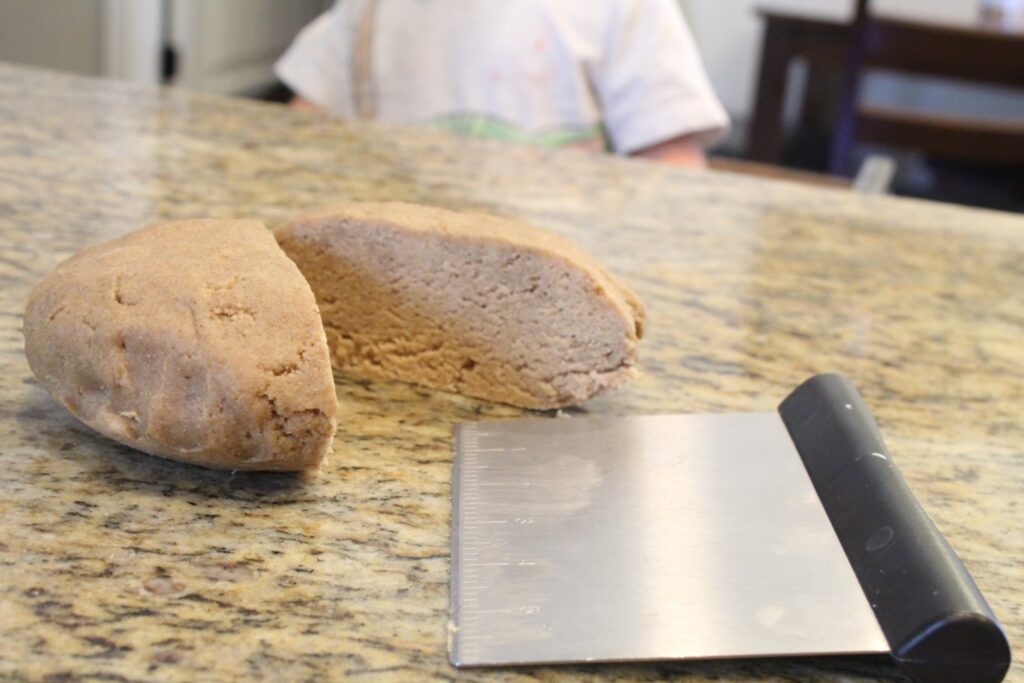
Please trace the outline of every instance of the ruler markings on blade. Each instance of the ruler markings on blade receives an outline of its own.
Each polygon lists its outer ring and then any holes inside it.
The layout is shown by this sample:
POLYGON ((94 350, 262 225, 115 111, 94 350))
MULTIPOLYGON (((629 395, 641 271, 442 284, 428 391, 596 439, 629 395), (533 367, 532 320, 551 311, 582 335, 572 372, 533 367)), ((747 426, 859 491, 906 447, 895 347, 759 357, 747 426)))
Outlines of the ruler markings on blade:
POLYGON ((459 441, 460 475, 457 482, 457 512, 460 537, 457 560, 459 579, 456 598, 458 632, 454 635, 459 658, 468 661, 480 660, 482 644, 505 635, 501 630, 495 631, 491 618, 497 616, 506 619, 536 615, 539 607, 516 600, 507 601, 508 594, 490 590, 511 571, 529 571, 538 565, 534 559, 520 557, 521 553, 509 552, 506 527, 518 530, 534 524, 534 519, 527 513, 520 514, 505 499, 509 493, 532 487, 534 483, 528 479, 507 477, 501 462, 492 461, 524 456, 528 450, 525 446, 497 447, 485 442, 488 432, 480 432, 473 423, 460 426, 459 441), (485 493, 493 499, 483 504, 477 500, 485 493), (485 528, 488 539, 484 540, 481 534, 485 528))

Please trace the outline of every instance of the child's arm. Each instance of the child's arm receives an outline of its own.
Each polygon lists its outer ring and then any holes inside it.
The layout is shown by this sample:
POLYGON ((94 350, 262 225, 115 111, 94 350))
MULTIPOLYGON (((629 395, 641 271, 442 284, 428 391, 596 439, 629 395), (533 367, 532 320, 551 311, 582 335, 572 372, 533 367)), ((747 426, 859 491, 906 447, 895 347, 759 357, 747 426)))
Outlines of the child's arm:
POLYGON ((295 95, 290 102, 291 106, 304 109, 317 109, 343 116, 347 115, 351 106, 349 70, 346 66, 345 57, 350 39, 350 28, 347 14, 344 10, 351 3, 339 2, 303 29, 274 67, 275 74, 295 95))
POLYGON ((323 111, 323 108, 311 101, 299 95, 295 95, 289 102, 289 106, 296 109, 319 111, 323 111))
POLYGON ((720 137, 728 125, 728 116, 718 100, 704 71, 696 45, 675 0, 614 0, 609 3, 609 31, 600 60, 592 74, 611 148, 619 153, 689 166, 702 166, 706 163, 703 147, 720 137))
POLYGON ((633 151, 629 155, 656 161, 694 168, 705 168, 707 164, 706 155, 697 135, 683 135, 654 145, 633 151))

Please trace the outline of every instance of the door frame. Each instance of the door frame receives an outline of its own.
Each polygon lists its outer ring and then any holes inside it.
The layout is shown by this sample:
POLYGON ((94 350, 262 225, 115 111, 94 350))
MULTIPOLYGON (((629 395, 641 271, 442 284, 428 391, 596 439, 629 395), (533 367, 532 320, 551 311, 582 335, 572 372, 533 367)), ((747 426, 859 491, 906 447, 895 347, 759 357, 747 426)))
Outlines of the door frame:
POLYGON ((164 41, 164 14, 166 0, 103 0, 101 5, 103 33, 101 42, 103 49, 101 64, 104 76, 138 83, 157 84, 161 82, 161 58, 164 41))

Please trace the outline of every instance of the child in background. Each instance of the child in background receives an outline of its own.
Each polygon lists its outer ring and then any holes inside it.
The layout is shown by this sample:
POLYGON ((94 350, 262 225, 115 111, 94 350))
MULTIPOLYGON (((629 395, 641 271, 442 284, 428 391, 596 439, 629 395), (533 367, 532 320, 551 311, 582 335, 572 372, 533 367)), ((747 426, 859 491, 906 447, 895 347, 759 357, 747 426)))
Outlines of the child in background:
POLYGON ((574 145, 693 166, 705 165, 704 147, 719 136, 728 125, 728 117, 711 88, 676 0, 341 0, 302 31, 274 69, 295 94, 294 105, 324 109, 346 118, 373 119, 404 123, 427 123, 460 132, 548 145, 574 145))

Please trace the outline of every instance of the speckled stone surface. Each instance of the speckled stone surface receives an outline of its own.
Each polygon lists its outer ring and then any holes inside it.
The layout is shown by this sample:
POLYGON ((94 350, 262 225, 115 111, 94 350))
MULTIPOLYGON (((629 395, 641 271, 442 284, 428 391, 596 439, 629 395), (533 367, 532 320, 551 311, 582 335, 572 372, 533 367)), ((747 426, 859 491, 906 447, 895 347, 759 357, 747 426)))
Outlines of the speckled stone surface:
MULTIPOLYGON (((486 210, 544 225, 588 247, 645 299, 651 317, 637 381, 582 408, 588 414, 767 410, 815 371, 841 371, 854 380, 878 419, 896 461, 918 498, 963 558, 1006 627, 1016 652, 1024 642, 1024 221, 1021 217, 704 172, 689 172, 640 162, 455 139, 429 131, 336 122, 271 106, 0 67, 0 680, 126 681, 255 680, 555 680, 904 681, 888 664, 837 659, 454 671, 445 659, 452 426, 456 421, 519 415, 516 410, 399 384, 336 379, 342 412, 335 453, 316 479, 208 471, 135 453, 91 432, 56 405, 32 379, 22 352, 21 315, 30 286, 75 249, 169 218, 251 216, 275 224, 299 209, 337 199, 399 199, 486 210)), ((1024 667, 1016 663, 1007 680, 1024 680, 1024 667)))

